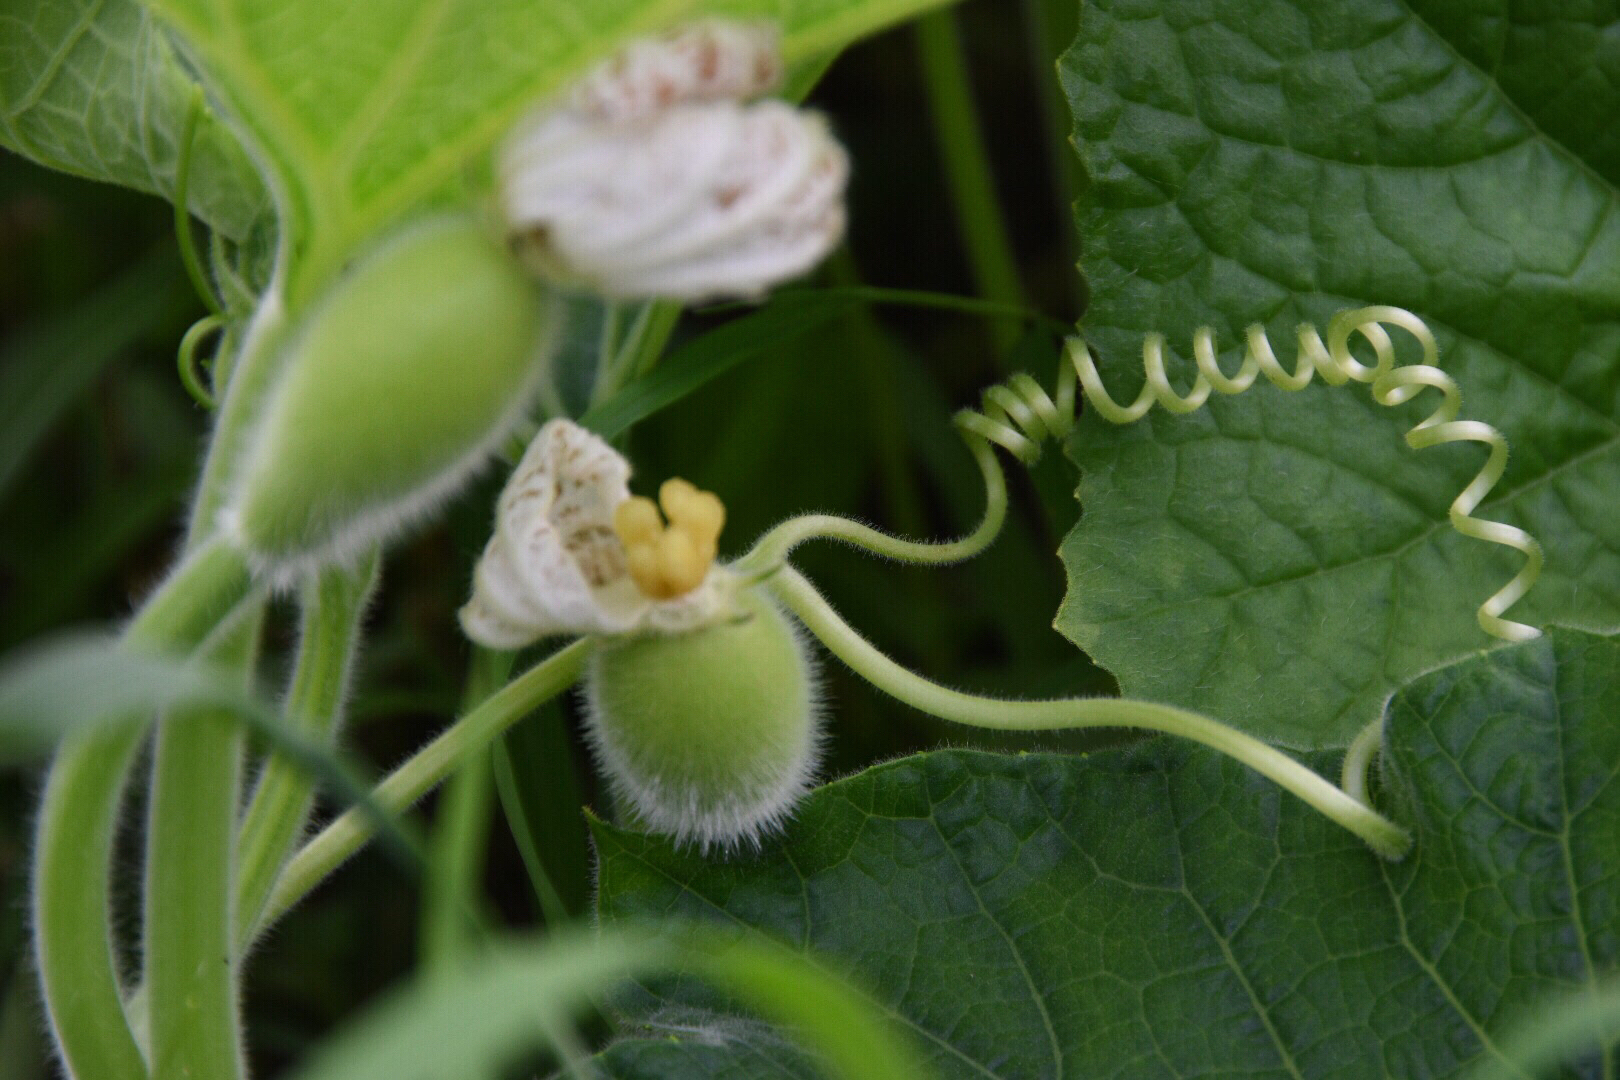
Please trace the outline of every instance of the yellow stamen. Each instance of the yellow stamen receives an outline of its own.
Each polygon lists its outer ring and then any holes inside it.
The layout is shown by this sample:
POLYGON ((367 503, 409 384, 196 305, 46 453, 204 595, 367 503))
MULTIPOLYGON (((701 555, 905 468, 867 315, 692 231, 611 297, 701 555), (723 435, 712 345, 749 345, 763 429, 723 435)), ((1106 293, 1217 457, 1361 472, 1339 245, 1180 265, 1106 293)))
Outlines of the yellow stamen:
POLYGON ((651 598, 662 600, 681 596, 702 585, 717 554, 717 542, 725 520, 724 506, 716 495, 700 490, 685 480, 673 477, 662 484, 659 495, 663 516, 650 498, 634 497, 621 504, 614 513, 614 530, 625 549, 628 574, 642 593, 651 598))
POLYGON ((649 498, 636 496, 617 506, 614 516, 614 530, 627 549, 644 544, 654 542, 663 531, 664 525, 656 505, 649 498))

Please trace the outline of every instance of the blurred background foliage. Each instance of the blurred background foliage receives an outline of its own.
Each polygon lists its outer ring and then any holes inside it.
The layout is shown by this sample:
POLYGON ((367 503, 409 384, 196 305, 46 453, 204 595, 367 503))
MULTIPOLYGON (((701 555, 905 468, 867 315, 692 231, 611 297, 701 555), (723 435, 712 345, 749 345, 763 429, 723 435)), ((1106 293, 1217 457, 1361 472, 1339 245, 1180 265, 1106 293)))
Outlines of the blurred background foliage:
MULTIPOLYGON (((175 376, 175 344, 202 311, 178 261, 167 203, 45 171, 0 151, 0 651, 66 626, 117 623, 162 574, 174 549, 208 419, 175 376)), ((969 526, 983 505, 976 474, 948 419, 987 386, 1022 368, 1049 379, 1058 355, 1051 331, 946 312, 885 307, 859 310, 735 369, 632 431, 627 443, 642 491, 675 474, 722 494, 731 513, 722 549, 735 555, 767 526, 795 512, 828 509, 911 535, 952 535, 969 526)), ((909 569, 822 544, 804 550, 798 560, 852 623, 908 666, 964 688, 1015 697, 1114 692, 1112 682, 1050 627, 1065 584, 1054 550, 1076 515, 1071 468, 1054 452, 1033 473, 1012 469, 1013 518, 990 554, 950 570, 909 569)), ((866 284, 968 295, 982 293, 952 201, 919 46, 930 29, 911 25, 859 45, 835 64, 809 100, 829 113, 855 160, 848 245, 807 285, 866 284)), ((1072 34, 1078 5, 1050 0, 972 0, 954 11, 998 199, 1012 245, 1021 303, 1068 323, 1084 302, 1071 214, 1076 172, 1052 64, 1072 34)), ((380 770, 404 758, 455 714, 470 650, 454 624, 505 470, 495 469, 436 521, 390 551, 350 707, 347 745, 380 770)), ((372 853, 345 870, 283 922, 249 965, 246 1005, 255 1076, 273 1075, 413 964, 419 937, 419 888, 392 863, 372 853)), ((489 828, 484 891, 491 925, 532 926, 544 920, 534 862, 549 880, 552 919, 587 917, 591 866, 580 805, 608 813, 581 744, 571 702, 526 720, 509 738, 501 777, 515 823, 496 808, 489 828)), ((0 773, 0 1076, 46 1076, 25 940, 28 836, 42 774, 36 769, 0 773)), ((828 662, 829 777, 917 749, 942 745, 1086 749, 1097 736, 1000 737, 951 727, 896 705, 828 662)), ((277 613, 262 681, 272 691, 283 680, 295 629, 290 611, 277 613)), ((683 316, 673 346, 737 316, 729 312, 683 316)), ((127 817, 125 871, 136 867, 138 806, 127 817)))

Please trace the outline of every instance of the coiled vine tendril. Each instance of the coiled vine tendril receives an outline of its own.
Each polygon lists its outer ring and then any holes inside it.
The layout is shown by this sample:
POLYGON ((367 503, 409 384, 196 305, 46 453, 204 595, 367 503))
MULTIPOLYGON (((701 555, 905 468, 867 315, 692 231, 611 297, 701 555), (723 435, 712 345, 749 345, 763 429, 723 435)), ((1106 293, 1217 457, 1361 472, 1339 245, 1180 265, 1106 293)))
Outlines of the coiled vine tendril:
POLYGON ((1510 450, 1504 436, 1488 423, 1458 419, 1462 395, 1455 381, 1438 367, 1438 345, 1426 324, 1411 312, 1393 306, 1373 306, 1339 312, 1328 323, 1326 340, 1313 324, 1299 326, 1296 368, 1290 373, 1280 364, 1262 325, 1249 327, 1245 357, 1235 376, 1226 376, 1218 365, 1212 329, 1202 326, 1192 337, 1197 375, 1190 392, 1182 396, 1171 386, 1166 372, 1164 336, 1149 333, 1142 344, 1145 384, 1131 405, 1119 405, 1104 387, 1092 351, 1082 338, 1070 337, 1052 395, 1026 374, 986 391, 981 410, 958 413, 957 426, 1001 446, 1025 464, 1035 464, 1045 439, 1067 437, 1075 424, 1077 381, 1090 405, 1102 418, 1117 424, 1133 423, 1157 405, 1174 414, 1193 414, 1215 393, 1234 395, 1252 388, 1260 374, 1282 390, 1299 391, 1318 375, 1335 387, 1352 381, 1370 385, 1373 401, 1388 407, 1407 402, 1426 388, 1438 389, 1443 398, 1431 414, 1408 431, 1404 439, 1414 449, 1470 440, 1490 448, 1486 464, 1449 506, 1451 526, 1464 536, 1513 548, 1527 557, 1519 573, 1481 604, 1476 617, 1484 632, 1508 642, 1538 638, 1539 629, 1501 616, 1533 586, 1545 561, 1539 543, 1521 528, 1472 516, 1503 475, 1510 450), (1394 345, 1385 325, 1406 330, 1422 347, 1422 362, 1397 366, 1394 345), (1369 367, 1352 356, 1351 340, 1358 333, 1371 345, 1377 361, 1369 367))
POLYGON ((1450 505, 1450 524, 1465 536, 1513 548, 1527 557, 1521 572, 1479 606, 1478 621, 1484 632, 1506 641, 1528 641, 1541 631, 1501 617, 1536 582, 1544 560, 1539 543, 1522 529, 1472 516, 1504 473, 1509 450, 1503 435, 1485 422, 1458 420, 1462 400, 1457 383, 1437 366, 1438 347, 1427 325, 1411 312, 1396 307, 1374 306, 1340 312, 1329 321, 1325 338, 1312 324, 1300 326, 1298 358, 1292 373, 1280 364, 1262 326, 1249 328, 1246 355, 1236 374, 1228 377, 1218 366, 1212 329, 1200 328, 1193 341, 1198 373, 1190 391, 1182 396, 1168 382, 1163 335, 1151 334, 1143 341, 1144 386, 1132 404, 1122 406, 1106 392, 1089 346, 1079 337, 1070 338, 1052 393, 1026 373, 986 390, 980 409, 961 410, 954 419, 978 465, 987 490, 984 517, 967 535, 947 542, 913 542, 831 514, 791 518, 768 531, 733 568, 762 582, 835 654, 879 688, 935 716, 986 728, 1023 730, 1115 726, 1152 730, 1192 739, 1235 757, 1352 831, 1384 857, 1399 858, 1411 846, 1410 834, 1371 807, 1366 777, 1381 739, 1383 721, 1377 719, 1358 735, 1347 754, 1339 786, 1277 750, 1210 718, 1154 703, 1119 698, 1016 702, 974 697, 930 682, 894 663, 847 625, 785 560, 795 546, 814 537, 841 540, 882 556, 918 563, 941 564, 973 557, 991 544, 1005 518, 1008 491, 992 447, 998 445, 1028 466, 1037 462, 1047 439, 1062 439, 1074 429, 1081 390, 1099 415, 1116 424, 1134 423, 1158 404, 1173 414, 1189 414, 1204 406, 1212 393, 1238 394, 1252 387, 1261 373, 1283 390, 1300 391, 1319 373, 1327 384, 1368 383, 1375 402, 1387 406, 1402 404, 1428 387, 1441 391, 1441 401, 1431 414, 1408 431, 1405 441, 1414 449, 1461 441, 1481 442, 1490 449, 1486 464, 1450 505), (1387 325, 1407 331, 1422 347, 1421 363, 1398 365, 1387 325), (1377 360, 1370 367, 1354 358, 1350 342, 1358 333, 1371 347, 1377 360))

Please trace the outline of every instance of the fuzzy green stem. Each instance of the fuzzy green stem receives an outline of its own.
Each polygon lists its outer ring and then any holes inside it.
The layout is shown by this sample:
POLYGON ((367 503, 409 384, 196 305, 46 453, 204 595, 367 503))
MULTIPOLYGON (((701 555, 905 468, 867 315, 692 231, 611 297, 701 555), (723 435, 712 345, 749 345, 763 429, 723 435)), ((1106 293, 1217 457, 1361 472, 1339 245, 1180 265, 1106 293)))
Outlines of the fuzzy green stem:
POLYGON ((990 445, 980 438, 968 438, 967 445, 981 471, 986 491, 986 508, 980 521, 968 534, 956 540, 944 542, 921 542, 895 537, 865 525, 835 515, 815 514, 787 519, 764 534, 747 554, 733 565, 742 574, 768 575, 781 565, 795 547, 811 539, 831 539, 845 542, 883 557, 916 563, 939 565, 968 559, 984 551, 999 533, 1007 514, 1007 493, 1003 473, 990 445))
MULTIPOLYGON (((237 967, 232 938, 232 858, 241 768, 242 734, 229 711, 208 707, 179 709, 161 720, 155 743, 147 836, 144 943, 151 1080, 226 1079, 246 1075, 239 1016, 237 967)), ((262 622, 263 604, 255 604, 218 630, 203 653, 208 661, 251 677, 262 622)))
MULTIPOLYGON (((489 747, 470 748, 440 797, 439 817, 430 842, 421 947, 424 964, 441 968, 453 963, 466 944, 469 914, 476 913, 488 831, 493 813, 493 777, 489 747)), ((516 654, 476 648, 469 669, 463 701, 464 714, 474 710, 507 682, 516 654)))
POLYGON ((228 357, 222 352, 214 364, 213 394, 220 400, 216 423, 205 458, 199 488, 193 504, 187 542, 192 547, 214 533, 228 498, 232 479, 262 405, 272 385, 287 317, 277 282, 273 281, 266 290, 234 356, 228 357))
MULTIPOLYGON (((39 817, 32 891, 35 953, 45 1006, 62 1061, 70 1076, 108 1080, 145 1077, 147 1067, 124 1014, 121 990, 109 924, 109 863, 118 810, 127 774, 145 731, 144 717, 134 716, 121 723, 65 742, 52 765, 39 817)), ((166 654, 188 654, 247 594, 251 585, 247 568, 238 552, 218 543, 204 546, 181 563, 126 630, 126 647, 166 654)))
MULTIPOLYGON (((987 299, 1014 304, 1025 303, 1015 260, 996 197, 985 144, 971 93, 971 83, 953 10, 943 9, 922 17, 913 24, 920 63, 955 213, 966 245, 978 292, 987 299)), ((1005 354, 1016 338, 1016 327, 1004 322, 992 323, 998 349, 1005 354)))
POLYGON ((1374 758, 1378 751, 1382 737, 1384 724, 1381 716, 1363 728, 1354 739, 1347 750, 1341 773, 1341 788, 1354 799, 1364 803, 1369 802, 1367 779, 1374 758))
POLYGON ((1025 731, 1103 727, 1133 728, 1174 735, 1202 743, 1232 757, 1280 785, 1335 822, 1355 833, 1382 857, 1398 860, 1412 845, 1408 832, 1349 795, 1304 765, 1260 741, 1199 714, 1152 702, 1108 698, 1023 701, 984 698, 942 687, 898 665, 847 625, 802 575, 789 567, 769 579, 768 588, 835 655, 875 686, 914 708, 953 722, 996 730, 1025 731))
MULTIPOLYGON (((304 586, 302 636, 284 714, 292 730, 326 742, 341 724, 343 700, 349 684, 367 602, 376 583, 378 559, 375 553, 359 571, 328 567, 304 586)), ((313 782, 306 768, 278 752, 267 758, 239 832, 235 937, 238 954, 246 953, 275 881, 303 829, 313 801, 313 782)))
MULTIPOLYGON (((445 778, 471 749, 486 747, 515 722, 578 680, 593 645, 592 639, 582 639, 567 646, 525 672, 434 739, 379 783, 373 792, 375 806, 386 812, 399 813, 409 807, 445 778)), ((273 889, 261 928, 277 919, 365 844, 374 833, 374 822, 353 808, 336 818, 290 860, 273 889)))

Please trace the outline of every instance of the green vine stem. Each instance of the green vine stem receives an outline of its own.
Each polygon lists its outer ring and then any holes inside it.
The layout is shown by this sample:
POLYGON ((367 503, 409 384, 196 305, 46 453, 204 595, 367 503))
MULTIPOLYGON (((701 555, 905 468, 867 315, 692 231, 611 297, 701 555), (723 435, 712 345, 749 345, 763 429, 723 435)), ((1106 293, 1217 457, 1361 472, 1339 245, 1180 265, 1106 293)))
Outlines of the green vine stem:
MULTIPOLYGON (((980 410, 962 410, 953 419, 983 473, 987 504, 983 520, 962 540, 940 543, 905 540, 830 514, 793 518, 773 528, 735 565, 751 581, 765 581, 786 568, 786 558, 796 545, 814 538, 838 539, 886 557, 931 565, 972 556, 992 542, 1005 516, 1007 492, 992 446, 999 446, 1028 466, 1037 463, 1045 441, 1065 438, 1074 429, 1081 387, 1092 409, 1115 424, 1133 423, 1157 405, 1175 414, 1195 413, 1214 393, 1239 394, 1254 386, 1260 375, 1284 391, 1302 391, 1318 373, 1327 384, 1368 383, 1374 402, 1387 407, 1404 404, 1426 389, 1438 390, 1442 398, 1431 414, 1408 431, 1405 439, 1413 450, 1465 440, 1486 445, 1487 463, 1451 504, 1448 518, 1460 535, 1512 548, 1526 557, 1519 573, 1478 607, 1477 620, 1483 631, 1504 641, 1526 641, 1541 634, 1537 628, 1501 616, 1532 587, 1542 569, 1543 555, 1538 542, 1521 528, 1472 516, 1505 472, 1509 445, 1497 430, 1484 422, 1459 420, 1461 392, 1454 380, 1438 367, 1438 345, 1425 323, 1411 312, 1386 305, 1341 311, 1329 321, 1326 339, 1309 323, 1298 327, 1298 354, 1294 372, 1281 367, 1262 325, 1248 328, 1246 354, 1235 376, 1220 371, 1211 329, 1199 327, 1192 340, 1197 373, 1192 389, 1182 396, 1169 383, 1162 335, 1150 334, 1143 340, 1144 385, 1130 405, 1116 403, 1104 387, 1091 350, 1082 338, 1071 338, 1052 393, 1022 372, 985 392, 980 410), (1407 331, 1422 347, 1421 363, 1399 365, 1386 324, 1407 331), (1351 338, 1359 334, 1375 352, 1376 364, 1364 365, 1351 354, 1351 338)), ((1360 732, 1345 758, 1341 793, 1365 808, 1368 771, 1381 739, 1381 721, 1360 732)), ((854 634, 826 609, 842 633, 854 634)))
MULTIPOLYGON (((125 779, 146 729, 145 717, 131 717, 123 723, 65 741, 52 764, 40 810, 32 885, 35 955, 49 1021, 62 1060, 70 1075, 98 1080, 138 1080, 146 1075, 146 1064, 126 1018, 109 923, 109 870, 113 836, 125 779)), ((205 544, 182 562, 146 604, 124 634, 126 648, 183 655, 195 648, 250 591, 250 574, 240 555, 221 543, 205 544)))
POLYGON ((901 667, 851 629, 800 573, 786 566, 769 580, 769 589, 835 655, 870 683, 906 704, 940 718, 967 725, 1005 731, 1029 731, 1099 727, 1133 728, 1184 737, 1214 748, 1266 776, 1366 842, 1379 855, 1394 860, 1404 856, 1412 844, 1410 833, 1297 761, 1254 738, 1197 713, 1151 702, 1110 698, 1025 701, 984 698, 943 687, 901 667))
POLYGON ((1367 725, 1357 735, 1347 750, 1342 769, 1340 786, 1350 796, 1364 803, 1369 802, 1368 789, 1368 774, 1381 743, 1384 726, 1382 716, 1367 725))
POLYGON ((271 387, 287 313, 280 295, 279 274, 266 289, 253 316, 242 335, 240 347, 228 358, 222 356, 215 362, 213 395, 219 399, 216 423, 207 450, 198 491, 192 507, 187 543, 192 547, 214 532, 229 489, 229 484, 263 399, 271 387))
MULTIPOLYGON (((476 915, 484 851, 493 810, 494 780, 490 746, 470 747, 443 791, 428 854, 428 875, 423 906, 421 952, 425 964, 439 969, 454 963, 466 941, 470 918, 476 915)), ((507 682, 515 659, 515 653, 475 648, 469 668, 463 701, 463 713, 471 713, 507 682)))
MULTIPOLYGON (((488 746, 496 737, 547 700, 566 690, 580 677, 594 643, 591 638, 574 641, 531 668, 453 724, 379 783, 373 793, 375 806, 386 812, 401 813, 449 775, 470 751, 488 746)), ((338 816, 291 858, 275 884, 258 930, 262 931, 312 890, 315 886, 363 846, 373 833, 375 824, 358 810, 352 809, 338 816)))
MULTIPOLYGON (((300 645, 283 714, 291 730, 318 740, 330 740, 341 721, 343 704, 358 647, 363 616, 376 582, 379 559, 375 552, 359 569, 327 568, 305 582, 302 592, 302 623, 300 645)), ((313 800, 313 783, 306 769, 280 753, 271 755, 262 767, 238 835, 235 918, 235 939, 238 955, 247 952, 273 885, 304 828, 313 800)))
MULTIPOLYGON (((237 966, 232 939, 232 857, 241 768, 242 733, 230 714, 217 708, 179 709, 159 722, 154 751, 147 837, 143 954, 152 1080, 186 1080, 193 1077, 225 1080, 246 1075, 239 1017, 237 966)), ((199 654, 209 662, 239 672, 249 681, 257 654, 264 604, 255 602, 218 629, 199 654)))
POLYGON ((942 542, 922 542, 903 539, 837 515, 815 514, 790 518, 767 531, 746 554, 735 562, 732 567, 745 577, 763 578, 775 573, 795 547, 812 539, 829 539, 844 542, 883 557, 920 564, 939 565, 965 560, 982 552, 994 541, 1006 519, 1007 495, 1004 476, 989 443, 981 438, 970 438, 967 445, 980 470, 986 493, 986 506, 983 516, 970 532, 957 540, 942 542))
MULTIPOLYGON (((946 8, 920 17, 913 26, 928 100, 936 130, 939 151, 978 293, 987 299, 1018 305, 1024 302, 1023 291, 994 188, 982 132, 971 93, 971 84, 954 11, 946 8)), ((1015 341, 1016 327, 999 320, 991 325, 999 351, 1005 353, 1015 341)))

